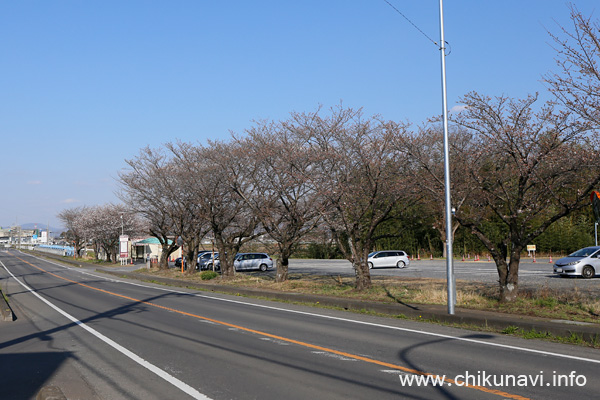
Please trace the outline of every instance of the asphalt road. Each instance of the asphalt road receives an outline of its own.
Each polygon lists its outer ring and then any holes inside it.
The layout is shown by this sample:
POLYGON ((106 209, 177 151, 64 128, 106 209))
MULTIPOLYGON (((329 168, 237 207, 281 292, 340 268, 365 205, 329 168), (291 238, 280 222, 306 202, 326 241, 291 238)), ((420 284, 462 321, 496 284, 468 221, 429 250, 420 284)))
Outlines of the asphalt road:
POLYGON ((3 399, 33 399, 41 387, 52 383, 61 387, 68 399, 176 399, 199 398, 226 399, 398 399, 450 399, 595 398, 600 389, 600 383, 596 377, 600 364, 600 351, 585 348, 461 330, 411 321, 387 319, 230 296, 172 289, 139 282, 109 278, 85 269, 71 268, 15 252, 0 252, 0 283, 18 320, 0 323, 0 392, 3 399), (409 379, 429 379, 428 385, 409 384, 409 379))

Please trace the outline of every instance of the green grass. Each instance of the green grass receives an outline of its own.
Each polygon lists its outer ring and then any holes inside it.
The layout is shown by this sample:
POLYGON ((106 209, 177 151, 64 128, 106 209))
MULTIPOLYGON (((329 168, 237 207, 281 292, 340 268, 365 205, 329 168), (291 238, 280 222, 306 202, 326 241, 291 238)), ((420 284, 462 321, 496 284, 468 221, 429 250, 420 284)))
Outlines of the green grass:
MULTIPOLYGON (((212 278, 216 283, 231 287, 245 287, 297 293, 304 293, 385 303, 434 304, 445 305, 447 301, 446 282, 442 280, 392 277, 394 278, 373 277, 371 288, 361 291, 355 290, 353 277, 304 275, 292 273, 286 282, 278 283, 271 277, 259 274, 249 274, 236 274, 235 278, 225 279, 216 277, 212 278)), ((499 302, 499 291, 497 285, 472 282, 457 281, 457 307, 493 311, 521 315, 585 322, 600 323, 600 299, 581 292, 577 289, 556 291, 545 287, 539 288, 520 288, 518 300, 508 303, 499 302)), ((165 271, 147 270, 143 272, 193 282, 202 282, 205 273, 182 273, 176 270, 171 269, 165 271)))
POLYGON ((201 281, 202 280, 211 280, 219 276, 219 274, 214 271, 202 271, 200 274, 201 281))

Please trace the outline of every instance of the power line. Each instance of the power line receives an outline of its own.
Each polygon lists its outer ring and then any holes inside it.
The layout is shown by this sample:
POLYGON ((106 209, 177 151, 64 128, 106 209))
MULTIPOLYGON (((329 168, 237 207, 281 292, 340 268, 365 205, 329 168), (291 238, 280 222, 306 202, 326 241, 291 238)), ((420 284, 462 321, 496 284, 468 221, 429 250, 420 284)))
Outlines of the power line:
POLYGON ((384 1, 399 14, 407 21, 424 36, 435 45, 439 47, 438 43, 431 38, 414 23, 399 10, 387 0, 382 0, 384 1))

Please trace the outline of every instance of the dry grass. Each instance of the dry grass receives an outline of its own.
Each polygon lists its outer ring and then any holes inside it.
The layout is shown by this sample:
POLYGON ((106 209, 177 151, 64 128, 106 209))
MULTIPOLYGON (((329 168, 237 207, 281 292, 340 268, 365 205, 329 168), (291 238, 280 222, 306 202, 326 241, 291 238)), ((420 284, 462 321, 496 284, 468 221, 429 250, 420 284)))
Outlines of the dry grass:
MULTIPOLYGON (((410 304, 447 304, 446 280, 426 278, 417 278, 373 277, 371 289, 358 292, 354 287, 354 277, 310 275, 292 274, 286 282, 278 283, 271 277, 261 274, 237 274, 233 279, 213 279, 210 283, 232 286, 256 288, 267 290, 315 294, 389 303, 399 302, 410 304)), ((457 281, 457 307, 496 311, 517 314, 600 323, 600 298, 579 291, 576 287, 571 290, 554 290, 546 287, 538 288, 521 288, 518 299, 511 303, 499 303, 499 291, 496 285, 465 281, 457 281)), ((204 283, 198 273, 182 273, 178 270, 171 269, 166 271, 151 270, 150 274, 178 279, 185 279, 191 282, 204 283)))

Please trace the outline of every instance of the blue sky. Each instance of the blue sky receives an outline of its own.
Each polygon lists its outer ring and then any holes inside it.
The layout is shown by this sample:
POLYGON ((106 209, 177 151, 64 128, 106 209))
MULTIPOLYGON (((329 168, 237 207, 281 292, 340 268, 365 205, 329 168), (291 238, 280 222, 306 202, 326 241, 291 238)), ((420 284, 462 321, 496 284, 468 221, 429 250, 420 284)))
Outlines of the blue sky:
MULTIPOLYGON (((0 2, 0 119, 3 196, 0 205, 0 226, 35 222, 60 227, 56 214, 65 208, 118 202, 116 175, 144 146, 156 147, 176 139, 193 142, 229 138, 230 132, 242 133, 256 119, 286 119, 292 111, 313 111, 320 105, 328 108, 342 102, 346 107, 363 108, 366 115, 379 114, 387 119, 408 121, 417 126, 431 116, 441 114, 441 82, 439 48, 382 0, 224 1, 64 1, 23 1, 0 2)), ((445 36, 452 51, 446 58, 449 108, 460 106, 459 97, 473 90, 492 96, 505 94, 516 98, 545 90, 539 78, 554 68, 554 54, 546 29, 558 32, 557 24, 570 26, 567 2, 550 0, 448 0, 444 2, 445 36)), ((435 0, 388 0, 435 42, 439 39, 439 2, 435 0)), ((584 14, 600 18, 598 0, 573 1, 584 14)))

